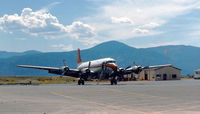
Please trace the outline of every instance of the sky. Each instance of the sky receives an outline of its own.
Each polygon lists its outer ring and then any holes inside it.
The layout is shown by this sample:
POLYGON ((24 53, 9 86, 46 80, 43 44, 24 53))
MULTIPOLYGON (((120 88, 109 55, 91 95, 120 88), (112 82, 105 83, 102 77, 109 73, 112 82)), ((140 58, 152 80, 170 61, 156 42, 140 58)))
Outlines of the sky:
POLYGON ((0 51, 19 52, 30 50, 36 50, 44 52, 56 52, 76 50, 77 48, 86 49, 107 41, 116 40, 137 48, 144 48, 168 45, 188 45, 200 47, 200 1, 198 0, 19 0, 0 0, 0 51))

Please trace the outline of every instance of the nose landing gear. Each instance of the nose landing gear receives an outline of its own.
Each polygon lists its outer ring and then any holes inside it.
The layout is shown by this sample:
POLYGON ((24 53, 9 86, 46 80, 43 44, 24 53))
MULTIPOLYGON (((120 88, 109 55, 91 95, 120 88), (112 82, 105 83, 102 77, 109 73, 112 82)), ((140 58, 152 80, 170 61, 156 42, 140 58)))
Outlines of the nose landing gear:
POLYGON ((78 85, 84 85, 85 84, 84 79, 79 79, 78 81, 78 85))

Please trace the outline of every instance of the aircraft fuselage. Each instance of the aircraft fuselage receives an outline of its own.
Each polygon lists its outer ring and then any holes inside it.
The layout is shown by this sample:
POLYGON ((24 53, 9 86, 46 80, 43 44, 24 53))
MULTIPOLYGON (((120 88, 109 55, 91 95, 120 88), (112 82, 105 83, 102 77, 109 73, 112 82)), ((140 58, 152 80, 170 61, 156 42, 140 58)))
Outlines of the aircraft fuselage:
POLYGON ((94 73, 97 72, 101 72, 103 69, 102 65, 104 64, 108 67, 112 68, 117 67, 116 62, 115 64, 116 61, 112 58, 101 58, 103 59, 99 59, 85 62, 78 64, 78 65, 77 69, 82 72, 84 72, 87 70, 85 69, 90 69, 90 71, 94 73))

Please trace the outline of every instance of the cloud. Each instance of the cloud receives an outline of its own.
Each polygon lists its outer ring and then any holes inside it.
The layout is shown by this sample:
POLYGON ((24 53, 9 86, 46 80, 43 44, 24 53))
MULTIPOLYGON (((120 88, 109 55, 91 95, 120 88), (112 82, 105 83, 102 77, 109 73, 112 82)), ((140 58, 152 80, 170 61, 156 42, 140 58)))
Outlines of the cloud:
POLYGON ((159 24, 154 22, 150 22, 150 23, 144 25, 141 27, 148 28, 152 28, 159 27, 161 25, 159 24))
MULTIPOLYGON (((178 16, 188 16, 191 12, 200 7, 200 2, 196 0, 139 0, 115 0, 107 1, 97 0, 93 0, 89 2, 95 2, 95 7, 92 12, 88 12, 88 17, 81 17, 74 19, 77 21, 72 21, 72 23, 68 25, 64 25, 60 23, 58 19, 50 13, 49 13, 48 9, 55 5, 60 4, 59 2, 55 2, 47 6, 42 9, 37 11, 33 11, 29 8, 24 8, 20 14, 16 14, 10 15, 6 14, 0 18, 0 30, 5 31, 9 33, 22 32, 38 37, 57 39, 58 38, 65 38, 70 40, 72 39, 84 43, 81 45, 91 45, 110 40, 122 40, 135 38, 139 36, 144 36, 159 35, 162 33, 168 34, 173 28, 169 24, 173 21, 177 21, 178 16)), ((198 30, 194 31, 193 35, 199 36, 198 30)), ((174 26, 177 26, 178 22, 174 22, 174 26)), ((184 31, 179 34, 187 34, 184 31)), ((186 22, 184 19, 183 22, 180 22, 181 24, 186 22)), ((94 6, 88 6, 93 8, 94 6)), ((194 13, 198 13, 199 10, 194 13)), ((69 13, 65 15, 70 15, 69 13)), ((187 20, 188 24, 190 22, 187 20)), ((82 11, 79 12, 82 13, 82 11)), ((187 27, 190 28, 190 26, 187 27)))
POLYGON ((27 39, 22 37, 20 38, 14 38, 17 40, 25 40, 27 39))
POLYGON ((54 44, 56 45, 52 45, 52 47, 62 49, 60 50, 67 51, 72 51, 74 49, 72 44, 68 45, 60 44, 54 44))
POLYGON ((149 30, 145 29, 136 28, 131 32, 138 34, 144 34, 149 33, 149 30))
POLYGON ((43 35, 46 37, 47 37, 51 34, 63 33, 66 31, 64 26, 60 24, 59 23, 56 17, 52 16, 51 14, 41 10, 39 11, 33 12, 32 9, 28 8, 24 8, 22 11, 21 15, 16 14, 12 15, 4 15, 4 16, 0 18, 0 26, 4 29, 2 30, 9 31, 20 31, 28 33, 32 35, 37 36, 43 35))
POLYGON ((54 7, 55 6, 59 4, 61 4, 61 2, 54 2, 50 4, 49 4, 43 8, 42 9, 42 10, 46 10, 47 11, 54 7))
POLYGON ((126 23, 133 24, 133 21, 127 17, 118 17, 120 18, 115 17, 111 17, 112 24, 113 23, 126 23))
MULTIPOLYGON (((38 36, 46 38, 51 38, 53 39, 67 37, 74 38, 77 40, 82 41, 80 40, 83 36, 83 38, 90 38, 95 36, 95 33, 94 28, 87 24, 82 23, 84 22, 76 21, 71 24, 73 25, 69 25, 65 26, 64 25, 59 23, 58 19, 47 11, 48 10, 43 9, 34 12, 31 8, 24 8, 19 16, 18 14, 8 15, 6 14, 0 18, 0 30, 7 31, 5 32, 10 32, 21 31, 34 36, 38 36)), ((57 4, 59 3, 54 3, 57 4)))
POLYGON ((95 36, 94 28, 91 26, 87 24, 85 24, 79 21, 75 21, 77 22, 73 22, 72 25, 66 26, 67 32, 73 37, 78 39, 81 38, 88 38, 89 37, 90 38, 95 36))
MULTIPOLYGON (((105 2, 97 8, 97 13, 94 14, 87 17, 82 18, 83 21, 96 27, 96 29, 95 29, 98 34, 98 38, 102 41, 113 40, 120 40, 125 39, 134 38, 138 36, 138 34, 145 34, 146 36, 157 35, 165 32, 164 29, 158 29, 156 28, 161 27, 166 24, 171 20, 179 16, 184 15, 199 7, 200 5, 196 0, 170 0, 166 1, 162 0, 120 0, 115 1, 116 0, 113 1, 105 2)), ((96 2, 100 2, 98 1, 93 1, 96 2)))

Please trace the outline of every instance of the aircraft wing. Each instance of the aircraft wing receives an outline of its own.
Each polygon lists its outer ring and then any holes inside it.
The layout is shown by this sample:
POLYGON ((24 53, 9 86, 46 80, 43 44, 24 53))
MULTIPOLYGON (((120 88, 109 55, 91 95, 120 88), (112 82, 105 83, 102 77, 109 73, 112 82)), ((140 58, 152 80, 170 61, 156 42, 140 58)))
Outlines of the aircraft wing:
POLYGON ((39 66, 25 65, 17 65, 17 67, 29 68, 38 69, 44 70, 48 70, 48 73, 56 74, 61 75, 70 76, 75 77, 79 77, 79 72, 81 72, 76 69, 70 69, 66 71, 64 69, 55 67, 49 67, 39 66))
POLYGON ((29 68, 37 69, 50 70, 60 70, 60 68, 52 67, 48 67, 38 66, 24 65, 17 65, 18 67, 29 68))

